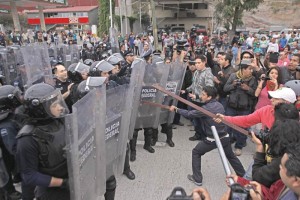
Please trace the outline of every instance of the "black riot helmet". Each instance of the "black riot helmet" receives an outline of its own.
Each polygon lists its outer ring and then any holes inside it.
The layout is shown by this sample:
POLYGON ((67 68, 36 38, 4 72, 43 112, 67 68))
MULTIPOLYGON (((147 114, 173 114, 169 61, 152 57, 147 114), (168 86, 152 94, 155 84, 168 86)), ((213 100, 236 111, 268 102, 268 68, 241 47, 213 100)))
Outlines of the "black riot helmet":
POLYGON ((67 107, 59 89, 56 89, 52 86, 48 84, 44 83, 41 83, 33 85, 26 90, 24 97, 24 106, 26 110, 26 114, 28 114, 31 118, 43 120, 41 119, 58 118, 64 117, 67 114, 69 113, 68 107, 67 107))
POLYGON ((107 79, 106 77, 88 77, 88 79, 83 81, 78 85, 76 93, 77 100, 81 99, 82 98, 90 91, 96 88, 98 88, 103 85, 105 85, 105 83, 107 79))
POLYGON ((22 100, 21 91, 16 87, 14 87, 10 85, 5 85, 0 87, 0 120, 4 119, 8 116, 9 112, 13 111, 16 108, 22 104, 22 100))
POLYGON ((68 69, 68 75, 69 79, 70 79, 75 83, 79 83, 83 80, 86 79, 82 76, 87 76, 89 71, 89 69, 90 67, 80 62, 76 63, 74 63, 69 66, 68 69))
POLYGON ((114 70, 114 66, 108 62, 104 60, 100 61, 97 61, 95 62, 91 65, 89 75, 93 77, 97 76, 99 77, 101 76, 101 72, 110 72, 113 68, 114 70))

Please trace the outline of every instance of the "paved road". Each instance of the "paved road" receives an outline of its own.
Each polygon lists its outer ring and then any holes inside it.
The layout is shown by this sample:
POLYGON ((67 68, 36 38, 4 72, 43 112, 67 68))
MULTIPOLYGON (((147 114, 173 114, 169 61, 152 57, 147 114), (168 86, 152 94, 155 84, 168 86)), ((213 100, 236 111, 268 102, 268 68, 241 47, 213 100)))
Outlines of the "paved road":
MULTIPOLYGON (((174 129, 174 139, 175 147, 173 148, 165 145, 166 135, 161 133, 159 135, 159 146, 154 147, 156 151, 153 155, 143 149, 143 132, 139 131, 139 139, 140 141, 137 146, 137 159, 135 162, 131 162, 131 169, 136 173, 136 179, 132 181, 123 176, 117 179, 117 185, 116 200, 162 200, 167 198, 175 186, 182 186, 188 194, 197 186, 192 183, 185 177, 192 172, 191 165, 191 153, 193 148, 197 143, 196 141, 192 142, 187 139, 195 133, 190 131, 191 127, 186 125, 190 123, 186 120, 182 120, 185 124, 185 126, 174 129)), ((203 187, 207 188, 209 191, 213 200, 219 199, 227 189, 225 182, 225 175, 221 161, 217 150, 214 150, 204 155, 202 159, 203 187)), ((251 141, 247 141, 248 145, 243 150, 243 154, 239 157, 245 168, 247 168, 252 159, 252 155, 254 151, 254 146, 251 141)))

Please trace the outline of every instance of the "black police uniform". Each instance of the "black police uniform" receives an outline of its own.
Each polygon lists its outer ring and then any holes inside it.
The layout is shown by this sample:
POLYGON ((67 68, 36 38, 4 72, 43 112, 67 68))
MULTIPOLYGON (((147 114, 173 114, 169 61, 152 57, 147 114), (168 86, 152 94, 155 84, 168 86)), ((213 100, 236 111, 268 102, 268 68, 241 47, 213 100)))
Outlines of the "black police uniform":
POLYGON ((21 193, 17 192, 13 184, 12 177, 13 174, 16 174, 15 156, 16 150, 16 140, 15 138, 19 130, 19 125, 15 120, 15 116, 13 113, 14 109, 20 105, 21 105, 20 99, 21 91, 17 88, 10 85, 5 85, 0 87, 0 95, 1 93, 0 102, 0 135, 1 133, 0 140, 0 146, 4 164, 0 166, 5 167, 0 170, 4 172, 6 171, 8 175, 8 181, 4 187, 0 189, 0 199, 21 199, 21 193))
MULTIPOLYGON (((114 66, 106 61, 100 61, 103 62, 99 64, 99 63, 97 60, 96 62, 92 64, 90 71, 90 76, 95 77, 99 77, 101 76, 101 72, 104 71, 108 72, 112 70, 114 66)), ((135 174, 131 171, 129 161, 129 144, 127 144, 126 156, 125 158, 124 169, 124 173, 128 178, 132 180, 135 179, 135 174)), ((108 84, 107 82, 106 84, 106 88, 107 90, 111 88, 117 87, 118 85, 119 84, 112 80, 109 80, 108 84)), ((128 78, 129 79, 123 82, 121 80, 119 83, 125 84, 130 82, 130 73, 128 78)), ((125 76, 121 77, 119 77, 120 79, 125 78, 125 76)), ((131 68, 130 66, 129 68, 131 68)))
MULTIPOLYGON (((151 146, 151 145, 153 134, 154 129, 152 127, 150 128, 143 128, 144 130, 144 139, 145 141, 144 146, 143 148, 149 152, 152 153, 156 152, 155 151, 151 146)), ((131 161, 135 161, 136 159, 136 146, 138 134, 138 131, 141 129, 134 129, 133 136, 133 137, 130 141, 130 148, 131 152, 130 159, 131 161)), ((146 51, 148 52, 144 52, 144 53, 142 56, 148 63, 152 52, 151 50, 146 51)), ((152 79, 156 76, 150 76, 152 75, 148 74, 148 78, 152 79)), ((152 82, 154 82, 153 80, 152 82)))
MULTIPOLYGON (((68 88, 71 83, 72 85, 72 81, 68 79, 64 82, 63 82, 56 78, 54 78, 55 82, 55 88, 59 89, 61 92, 61 94, 63 94, 68 91, 68 88)), ((69 96, 65 98, 65 101, 67 105, 68 105, 69 110, 71 110, 70 108, 71 107, 72 103, 70 95, 69 96), (69 107, 69 104, 71 106, 69 107)))
POLYGON ((70 200, 70 195, 67 185, 68 173, 67 160, 65 156, 65 128, 63 120, 54 118, 46 111, 54 103, 59 99, 54 97, 55 88, 47 84, 42 83, 31 86, 25 93, 24 99, 25 103, 26 112, 30 118, 26 125, 20 130, 17 136, 17 152, 16 156, 22 179, 24 186, 36 186, 35 193, 36 200, 70 200), (59 187, 49 187, 52 177, 64 179, 63 184, 59 187))

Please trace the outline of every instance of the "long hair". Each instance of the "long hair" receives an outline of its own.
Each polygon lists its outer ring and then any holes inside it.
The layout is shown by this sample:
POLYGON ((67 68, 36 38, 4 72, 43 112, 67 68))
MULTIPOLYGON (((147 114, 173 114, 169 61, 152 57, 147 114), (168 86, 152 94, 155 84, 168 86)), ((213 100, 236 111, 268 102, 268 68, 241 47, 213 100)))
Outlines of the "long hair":
POLYGON ((281 157, 286 151, 287 147, 293 144, 298 143, 300 142, 300 124, 298 120, 290 119, 285 119, 283 120, 276 120, 270 131, 269 138, 269 147, 268 154, 272 155, 274 157, 281 157))

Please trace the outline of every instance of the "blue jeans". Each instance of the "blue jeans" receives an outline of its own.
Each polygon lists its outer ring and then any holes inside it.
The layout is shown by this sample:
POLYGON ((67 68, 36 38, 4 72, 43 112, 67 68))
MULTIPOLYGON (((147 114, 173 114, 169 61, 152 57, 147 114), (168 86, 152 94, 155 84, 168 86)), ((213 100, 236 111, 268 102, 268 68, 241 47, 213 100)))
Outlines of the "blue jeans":
MULTIPOLYGON (((231 128, 228 128, 228 132, 231 136, 232 137, 236 139, 235 148, 240 149, 241 149, 246 146, 246 144, 247 136, 231 128)), ((239 116, 251 114, 249 110, 237 110, 228 106, 226 110, 226 115, 229 116, 239 116)))

